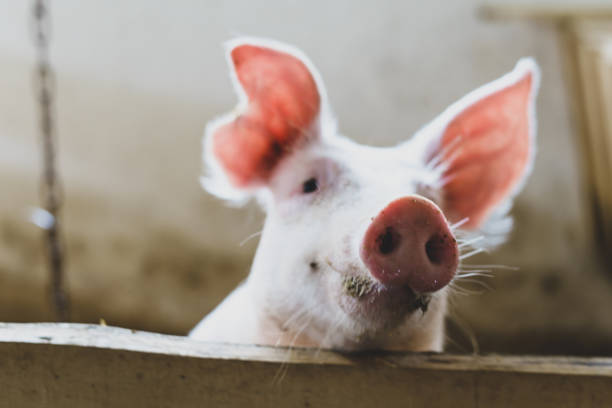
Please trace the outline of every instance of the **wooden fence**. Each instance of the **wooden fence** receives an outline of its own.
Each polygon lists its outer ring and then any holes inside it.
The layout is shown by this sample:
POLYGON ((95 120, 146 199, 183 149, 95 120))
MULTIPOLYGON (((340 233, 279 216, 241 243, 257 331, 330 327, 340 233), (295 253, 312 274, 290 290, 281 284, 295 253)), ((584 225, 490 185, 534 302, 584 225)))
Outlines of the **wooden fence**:
POLYGON ((612 358, 468 356, 427 353, 384 353, 344 354, 323 350, 274 348, 245 345, 213 344, 198 342, 185 338, 103 326, 74 324, 6 324, 0 324, 0 407, 284 407, 522 407, 579 407, 583 408, 612 406, 612 358))

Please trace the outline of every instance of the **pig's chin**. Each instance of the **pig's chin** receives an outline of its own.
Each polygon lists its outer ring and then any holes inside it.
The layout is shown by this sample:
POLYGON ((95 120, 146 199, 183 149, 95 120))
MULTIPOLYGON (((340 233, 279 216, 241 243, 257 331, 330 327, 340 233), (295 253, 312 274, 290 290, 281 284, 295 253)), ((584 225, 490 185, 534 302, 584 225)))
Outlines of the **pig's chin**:
POLYGON ((388 287, 378 283, 372 283, 369 287, 355 291, 347 290, 345 286, 339 302, 341 308, 349 319, 352 335, 348 336, 341 348, 361 349, 375 347, 378 339, 389 335, 416 313, 426 313, 427 301, 416 295, 409 287, 388 287))

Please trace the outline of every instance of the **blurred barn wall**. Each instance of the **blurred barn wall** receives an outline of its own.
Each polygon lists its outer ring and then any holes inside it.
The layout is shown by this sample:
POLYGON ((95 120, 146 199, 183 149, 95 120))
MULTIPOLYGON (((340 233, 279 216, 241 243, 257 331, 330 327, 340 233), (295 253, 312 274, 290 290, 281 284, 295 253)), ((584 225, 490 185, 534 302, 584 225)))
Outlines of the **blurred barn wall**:
MULTIPOLYGON (((307 53, 322 73, 341 132, 361 142, 379 145, 401 142, 466 92, 509 71, 520 56, 533 55, 541 65, 543 78, 538 104, 539 149, 533 175, 515 206, 516 228, 509 244, 472 262, 519 266, 519 271, 500 271, 485 283, 492 288, 479 295, 455 297, 456 322, 451 331, 454 341, 466 343, 458 326, 470 326, 484 349, 539 352, 612 353, 612 322, 606 314, 612 306, 612 284, 594 258, 576 148, 562 74, 562 62, 552 27, 518 22, 499 24, 486 23, 476 19, 476 1, 385 2, 325 1, 185 1, 178 3, 138 0, 120 3, 67 0, 53 2, 52 62, 57 72, 57 118, 60 141, 60 168, 66 192, 64 218, 69 254, 68 276, 75 320, 92 322, 104 317, 111 324, 184 334, 246 275, 257 239, 239 244, 262 226, 262 214, 253 204, 245 210, 229 209, 199 188, 201 134, 206 121, 234 107, 235 102, 220 44, 238 34, 265 36, 295 44, 307 53)), ((29 30, 28 2, 0 1, 0 165, 0 321, 50 320, 40 232, 28 222, 28 210, 38 204, 39 150, 32 82, 33 50, 29 30)))

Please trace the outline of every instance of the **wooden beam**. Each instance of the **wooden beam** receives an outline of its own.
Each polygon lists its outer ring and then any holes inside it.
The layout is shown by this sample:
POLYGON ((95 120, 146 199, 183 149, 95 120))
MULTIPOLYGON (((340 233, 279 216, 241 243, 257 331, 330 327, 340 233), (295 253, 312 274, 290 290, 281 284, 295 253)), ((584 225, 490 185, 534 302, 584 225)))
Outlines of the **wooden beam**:
POLYGON ((543 20, 557 21, 571 19, 599 19, 612 18, 612 6, 596 5, 573 5, 551 4, 518 4, 514 3, 498 4, 484 3, 478 7, 478 15, 482 18, 488 20, 501 20, 520 19, 543 20))
POLYGON ((252 406, 305 407, 333 406, 472 407, 599 407, 612 405, 612 358, 468 356, 437 354, 390 353, 344 354, 328 351, 201 343, 185 338, 99 326, 71 324, 0 324, 0 382, 2 389, 0 407, 31 406, 59 407, 68 406, 190 407, 213 406, 236 407, 252 406))

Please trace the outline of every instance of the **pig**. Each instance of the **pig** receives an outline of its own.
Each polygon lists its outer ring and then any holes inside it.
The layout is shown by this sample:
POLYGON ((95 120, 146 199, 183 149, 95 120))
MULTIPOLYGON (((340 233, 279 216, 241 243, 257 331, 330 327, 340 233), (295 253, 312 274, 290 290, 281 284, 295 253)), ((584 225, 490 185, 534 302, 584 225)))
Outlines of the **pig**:
POLYGON ((241 204, 255 198, 267 215, 249 277, 189 333, 192 338, 204 341, 354 350, 374 349, 412 351, 443 351, 444 326, 449 288, 461 275, 461 250, 498 246, 512 227, 509 210, 533 166, 536 129, 535 102, 540 76, 536 62, 530 58, 521 58, 511 72, 469 93, 404 142, 392 147, 373 147, 355 143, 338 132, 320 75, 307 57, 297 48, 270 40, 239 38, 227 43, 227 58, 239 103, 232 112, 207 123, 203 142, 206 172, 201 181, 206 191, 232 204, 241 204))

